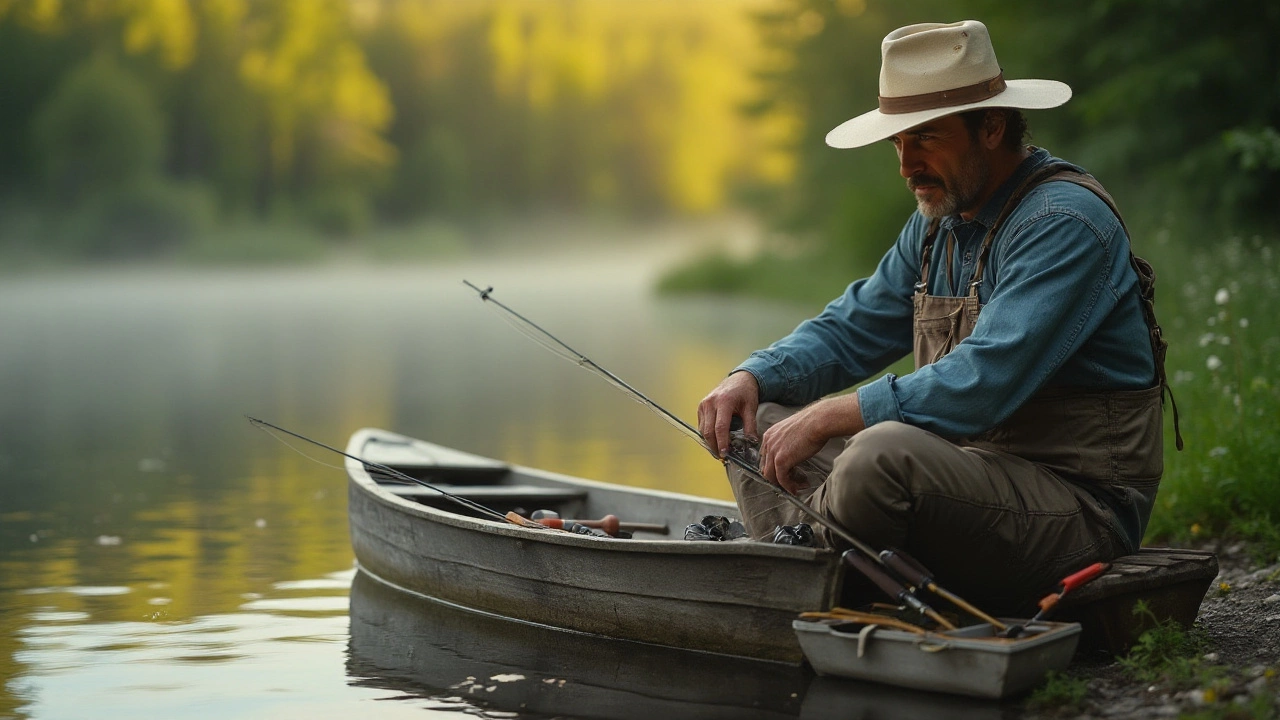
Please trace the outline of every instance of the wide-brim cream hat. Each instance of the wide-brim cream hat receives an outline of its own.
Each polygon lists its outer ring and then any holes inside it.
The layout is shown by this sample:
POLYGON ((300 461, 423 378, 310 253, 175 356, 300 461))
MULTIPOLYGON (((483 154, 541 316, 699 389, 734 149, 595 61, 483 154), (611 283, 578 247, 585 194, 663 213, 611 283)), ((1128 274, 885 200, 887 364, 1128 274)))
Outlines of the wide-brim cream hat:
POLYGON ((1065 104, 1071 97, 1071 88, 1063 82, 1036 79, 1006 80, 998 63, 986 26, 977 21, 969 20, 950 24, 930 23, 911 25, 891 32, 882 42, 882 65, 879 83, 879 107, 843 123, 827 133, 826 144, 838 148, 852 148, 867 145, 942 116, 979 108, 994 107, 1025 109, 1045 109, 1065 104))

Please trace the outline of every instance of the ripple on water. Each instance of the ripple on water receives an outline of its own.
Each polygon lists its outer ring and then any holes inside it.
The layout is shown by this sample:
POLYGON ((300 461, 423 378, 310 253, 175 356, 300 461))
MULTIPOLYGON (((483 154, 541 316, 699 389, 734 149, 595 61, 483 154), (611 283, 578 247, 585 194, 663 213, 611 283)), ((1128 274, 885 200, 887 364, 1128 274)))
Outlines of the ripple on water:
POLYGON ((123 586, 67 586, 63 587, 54 587, 32 588, 16 591, 21 595, 34 595, 62 593, 85 597, 98 596, 115 596, 128 594, 132 592, 131 588, 123 586))

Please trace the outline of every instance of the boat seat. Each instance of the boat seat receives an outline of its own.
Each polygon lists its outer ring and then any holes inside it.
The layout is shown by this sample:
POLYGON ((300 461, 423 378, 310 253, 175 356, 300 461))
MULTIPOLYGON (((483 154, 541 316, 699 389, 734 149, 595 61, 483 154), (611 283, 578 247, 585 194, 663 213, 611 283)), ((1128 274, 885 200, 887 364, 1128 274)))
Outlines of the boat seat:
MULTIPOLYGON (((525 505, 540 507, 561 505, 576 501, 585 501, 587 497, 586 490, 574 488, 564 488, 527 485, 495 485, 469 486, 443 485, 436 486, 452 494, 487 505, 525 505)), ((397 496, 417 501, 432 501, 442 497, 438 492, 422 486, 384 484, 385 488, 397 496)))

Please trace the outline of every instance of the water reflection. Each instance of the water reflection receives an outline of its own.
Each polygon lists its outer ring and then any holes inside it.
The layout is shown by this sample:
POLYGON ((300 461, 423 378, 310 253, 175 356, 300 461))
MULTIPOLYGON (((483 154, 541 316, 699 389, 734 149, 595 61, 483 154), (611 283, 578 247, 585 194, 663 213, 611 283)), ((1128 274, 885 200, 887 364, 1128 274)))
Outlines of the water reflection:
MULTIPOLYGON (((40 597, 43 604, 25 615, 15 659, 28 670, 8 683, 8 694, 19 703, 11 712, 19 716, 42 718, 225 718, 232 717, 335 718, 354 717, 369 711, 367 703, 388 698, 389 693, 347 689, 339 658, 348 636, 347 593, 353 570, 299 583, 278 583, 264 598, 243 602, 235 612, 195 617, 178 621, 135 620, 110 622, 92 621, 90 614, 56 609, 80 596, 100 594, 89 588, 35 588, 23 595, 40 597)), ((412 704, 399 704, 378 717, 421 717, 412 704)))
POLYGON ((344 475, 252 431, 242 415, 253 414, 340 446, 357 427, 378 426, 520 463, 604 480, 728 497, 720 469, 693 444, 600 381, 533 346, 488 312, 460 283, 463 277, 495 286, 504 298, 686 418, 699 398, 744 353, 792 327, 803 311, 754 304, 656 300, 647 293, 662 253, 617 249, 567 265, 562 257, 526 257, 431 268, 332 268, 315 271, 100 271, 0 280, 0 718, 107 716, 106 704, 134 711, 131 717, 201 716, 183 702, 220 717, 258 717, 275 690, 320 713, 328 712, 299 695, 332 699, 332 687, 345 688, 340 646, 345 642, 345 588, 283 588, 279 583, 310 583, 351 567, 344 475), (285 637, 321 638, 296 660, 285 637), (202 679, 198 666, 217 667, 218 691, 202 679), (107 693, 131 687, 129 703, 106 703, 107 693), (232 638, 204 644, 208 635, 232 638))
POLYGON ((465 610, 385 586, 360 572, 351 587, 351 618, 348 672, 354 685, 398 690, 402 698, 478 707, 488 717, 568 717, 613 720, 694 717, 704 720, 777 720, 788 717, 806 720, 894 718, 899 719, 999 720, 1003 713, 998 703, 829 678, 818 678, 798 667, 665 648, 560 631, 465 610))
POLYGON ((351 639, 348 671, 359 685, 394 688, 411 695, 440 699, 459 697, 488 708, 512 712, 595 718, 638 719, 688 716, 693 706, 699 718, 796 718, 807 679, 801 669, 775 664, 681 651, 566 632, 474 613, 391 589, 359 573, 351 590, 351 639))

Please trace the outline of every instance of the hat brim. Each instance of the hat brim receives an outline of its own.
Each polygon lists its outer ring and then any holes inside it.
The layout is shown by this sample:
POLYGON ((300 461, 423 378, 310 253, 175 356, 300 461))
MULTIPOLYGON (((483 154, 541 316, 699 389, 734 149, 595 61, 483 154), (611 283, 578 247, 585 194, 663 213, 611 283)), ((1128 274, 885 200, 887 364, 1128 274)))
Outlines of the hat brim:
POLYGON ((995 96, 979 102, 900 114, 885 114, 876 109, 846 121, 830 131, 826 136, 826 143, 832 147, 844 149, 864 146, 890 137, 903 131, 940 117, 981 108, 1046 109, 1059 106, 1067 102, 1073 93, 1067 84, 1051 80, 1024 79, 1007 81, 1005 90, 995 96))

